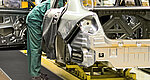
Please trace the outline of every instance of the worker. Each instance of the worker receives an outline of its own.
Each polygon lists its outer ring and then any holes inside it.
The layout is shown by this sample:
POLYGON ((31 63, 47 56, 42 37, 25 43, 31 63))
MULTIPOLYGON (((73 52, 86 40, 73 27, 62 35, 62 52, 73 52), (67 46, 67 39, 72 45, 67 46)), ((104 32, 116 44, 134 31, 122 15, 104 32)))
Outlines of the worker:
MULTIPOLYGON (((32 77, 32 80, 46 80, 48 79, 46 75, 40 72, 41 66, 41 56, 42 52, 41 47, 42 31, 42 24, 44 15, 49 8, 50 10, 50 4, 51 0, 47 0, 45 1, 40 4, 39 4, 32 9, 28 15, 26 20, 27 26, 27 47, 28 63, 29 63, 28 66, 29 72, 32 77)), ((62 4, 63 2, 63 0, 59 0, 59 4, 62 4)), ((61 7, 64 5, 58 5, 61 7)))

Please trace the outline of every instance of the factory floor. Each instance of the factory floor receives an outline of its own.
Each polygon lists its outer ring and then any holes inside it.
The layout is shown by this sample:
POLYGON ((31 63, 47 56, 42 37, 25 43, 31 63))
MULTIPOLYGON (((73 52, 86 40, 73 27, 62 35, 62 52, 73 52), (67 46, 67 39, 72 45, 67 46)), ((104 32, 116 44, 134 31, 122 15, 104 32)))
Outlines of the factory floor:
MULTIPOLYGON (((28 65, 27 56, 18 50, 0 50, 0 80, 31 80, 31 77, 28 72, 28 65)), ((66 71, 65 71, 62 69, 53 64, 52 62, 43 60, 43 57, 42 59, 42 63, 43 61, 45 65, 42 66, 41 71, 42 72, 47 74, 49 79, 50 80, 64 80, 62 79, 71 80, 80 80, 78 79, 74 76, 73 76, 66 71), (46 64, 48 63, 50 62, 50 64, 46 64)), ((150 80, 150 73, 146 73, 138 69, 134 68, 131 72, 136 73, 136 79, 139 80, 150 80)))
MULTIPOLYGON (((4 74, 4 72, 6 76, 10 78, 8 79, 17 80, 31 80, 31 78, 28 72, 28 65, 27 56, 22 53, 18 50, 0 50, 0 73, 0 77, 4 76, 2 75, 1 74, 4 74)), ((50 71, 43 67, 42 66, 41 72, 46 73, 48 75, 49 79, 50 80, 62 80, 62 79, 50 71)), ((2 79, 2 80, 4 79, 0 78, 0 80, 2 79)))

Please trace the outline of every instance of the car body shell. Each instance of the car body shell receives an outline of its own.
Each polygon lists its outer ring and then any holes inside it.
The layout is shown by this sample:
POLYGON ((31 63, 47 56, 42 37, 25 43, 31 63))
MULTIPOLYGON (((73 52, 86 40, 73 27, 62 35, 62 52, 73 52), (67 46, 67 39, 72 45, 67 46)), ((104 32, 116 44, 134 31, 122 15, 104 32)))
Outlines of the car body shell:
MULTIPOLYGON (((56 17, 56 19, 59 20, 55 22, 58 24, 53 27, 57 27, 56 32, 54 35, 53 41, 51 43, 56 52, 56 57, 58 61, 66 63, 67 61, 65 58, 69 56, 70 60, 73 62, 77 63, 78 65, 82 65, 87 67, 91 66, 96 62, 102 62, 108 66, 110 67, 121 68, 129 68, 134 67, 145 68, 150 66, 149 61, 150 63, 150 39, 109 39, 106 35, 103 27, 100 21, 99 16, 102 12, 97 13, 94 11, 98 11, 109 10, 107 11, 116 10, 134 10, 140 10, 145 11, 145 14, 141 17, 149 21, 150 17, 149 15, 150 9, 149 7, 125 7, 127 8, 122 7, 96 8, 90 8, 88 9, 84 8, 80 0, 69 0, 68 3, 65 8, 57 9, 52 9, 47 12, 45 16, 46 17, 51 19, 56 17), (86 22, 86 20, 90 22, 90 20, 91 20, 95 23, 91 25, 97 27, 94 27, 95 31, 91 34, 90 32, 86 32, 86 28, 84 32, 81 28, 85 26, 80 24, 86 22), (68 52, 65 52, 63 46, 67 46, 68 52), (62 43, 61 44, 59 41, 55 41, 61 38, 62 43), (59 38, 58 36, 57 38, 58 34, 59 32, 59 38), (59 44, 56 45, 56 43, 59 43, 59 44), (58 18, 55 16, 59 16, 58 18)), ((52 24, 53 20, 49 23, 43 23, 46 24, 52 24)), ((45 27, 43 32, 44 32, 48 29, 46 28, 45 27)), ((45 43, 49 43, 48 41, 45 43)))

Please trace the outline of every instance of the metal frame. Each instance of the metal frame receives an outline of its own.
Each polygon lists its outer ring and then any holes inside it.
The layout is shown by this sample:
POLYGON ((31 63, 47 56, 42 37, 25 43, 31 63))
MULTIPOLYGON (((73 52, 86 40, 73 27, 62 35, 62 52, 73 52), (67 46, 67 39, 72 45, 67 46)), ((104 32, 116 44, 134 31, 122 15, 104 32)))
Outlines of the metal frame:
POLYGON ((105 79, 112 80, 130 80, 128 79, 136 80, 136 74, 134 73, 130 73, 130 70, 132 69, 125 69, 127 70, 120 69, 116 71, 111 69, 112 68, 107 68, 103 67, 105 68, 99 68, 103 66, 97 66, 95 65, 91 67, 86 69, 81 67, 77 65, 66 65, 67 71, 71 72, 73 74, 83 80, 107 80, 105 79), (88 75, 86 74, 88 73, 87 70, 90 71, 88 75), (97 72, 94 72, 95 71, 97 72))

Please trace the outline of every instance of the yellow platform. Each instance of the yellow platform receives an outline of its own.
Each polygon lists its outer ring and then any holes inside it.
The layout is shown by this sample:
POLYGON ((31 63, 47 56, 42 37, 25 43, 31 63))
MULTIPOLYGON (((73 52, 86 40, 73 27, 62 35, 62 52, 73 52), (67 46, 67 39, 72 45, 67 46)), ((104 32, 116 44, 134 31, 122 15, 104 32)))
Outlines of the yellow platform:
MULTIPOLYGON (((81 80, 79 79, 68 72, 64 70, 64 69, 59 67, 56 65, 54 60, 46 59, 46 56, 42 56, 41 61, 42 66, 43 66, 55 74, 63 79, 68 80, 81 80)), ((21 52, 26 54, 28 52, 25 50, 20 50, 21 52)), ((45 55, 44 52, 43 54, 45 55)))

